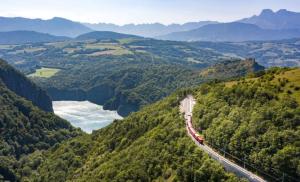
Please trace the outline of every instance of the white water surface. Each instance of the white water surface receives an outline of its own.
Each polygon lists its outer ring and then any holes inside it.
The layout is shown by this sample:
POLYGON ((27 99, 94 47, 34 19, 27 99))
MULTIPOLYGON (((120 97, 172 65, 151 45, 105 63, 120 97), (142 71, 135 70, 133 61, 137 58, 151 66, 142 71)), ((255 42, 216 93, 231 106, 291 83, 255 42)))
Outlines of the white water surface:
POLYGON ((108 125, 114 121, 116 119, 122 119, 122 117, 115 111, 103 110, 103 106, 92 103, 88 101, 53 101, 53 109, 55 114, 68 121, 74 126, 76 127, 80 127, 84 132, 90 133, 94 130, 96 130, 104 127, 108 125))

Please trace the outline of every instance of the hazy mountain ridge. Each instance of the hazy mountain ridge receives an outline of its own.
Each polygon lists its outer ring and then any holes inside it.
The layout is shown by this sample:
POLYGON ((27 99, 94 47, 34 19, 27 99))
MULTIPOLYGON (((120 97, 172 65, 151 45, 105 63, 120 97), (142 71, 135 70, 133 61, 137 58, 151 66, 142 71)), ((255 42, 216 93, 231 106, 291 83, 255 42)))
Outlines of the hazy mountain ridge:
POLYGON ((292 12, 285 10, 280 10, 275 13, 271 10, 263 10, 259 16, 254 16, 233 22, 208 25, 192 30, 188 31, 184 31, 171 33, 163 36, 158 36, 157 38, 170 40, 189 41, 233 41, 237 42, 242 41, 267 40, 276 40, 285 39, 296 38, 300 37, 300 13, 292 12))
POLYGON ((0 44, 21 44, 32 43, 45 42, 49 42, 62 41, 69 40, 70 38, 62 36, 55 36, 48 34, 31 31, 12 31, 8 32, 0 32, 0 44))
POLYGON ((123 34, 110 31, 94 31, 85 34, 79 35, 80 36, 76 37, 76 40, 92 40, 90 39, 97 40, 112 40, 112 41, 117 39, 134 38, 139 38, 139 37, 135 35, 123 34))
POLYGON ((24 31, 24 30, 37 32, 46 33, 58 36, 63 36, 74 37, 84 33, 91 32, 92 30, 81 24, 67 19, 56 17, 53 18, 48 20, 37 19, 33 19, 18 17, 13 18, 7 17, 0 17, 0 32, 18 31, 20 30, 24 31))
POLYGON ((269 9, 266 9, 262 11, 260 15, 255 15, 249 18, 247 18, 237 21, 240 22, 254 24, 262 28, 267 29, 300 29, 300 13, 296 12, 292 12, 285 9, 278 10, 277 12, 273 12, 273 11, 269 9))
POLYGON ((261 40, 274 40, 294 38, 300 37, 300 13, 282 10, 275 12, 266 9, 262 11, 260 15, 247 18, 228 23, 221 23, 214 21, 208 21, 190 22, 183 24, 176 24, 164 25, 159 23, 145 24, 128 24, 121 26, 113 24, 101 23, 96 24, 86 23, 78 23, 62 18, 55 18, 48 20, 20 18, 12 18, 0 17, 0 32, 4 32, 20 30, 26 30, 52 34, 52 35, 56 35, 74 37, 90 32, 94 30, 115 32, 126 34, 130 34, 145 37, 153 37, 162 39, 186 41, 238 41, 261 40))
POLYGON ((219 23, 215 21, 201 21, 199 22, 190 22, 183 24, 175 24, 165 25, 160 23, 138 24, 127 24, 122 26, 113 24, 101 23, 95 24, 85 23, 83 24, 92 29, 100 31, 112 31, 121 33, 130 34, 147 37, 154 37, 163 35, 174 32, 182 31, 186 31, 198 28, 205 25, 210 24, 219 23))
POLYGON ((240 42, 244 41, 267 40, 275 40, 295 38, 300 37, 300 29, 278 29, 280 30, 262 29, 256 25, 236 22, 231 23, 224 23, 208 25, 202 27, 194 30, 183 32, 178 32, 159 37, 158 38, 166 40, 189 41, 227 41, 240 42))

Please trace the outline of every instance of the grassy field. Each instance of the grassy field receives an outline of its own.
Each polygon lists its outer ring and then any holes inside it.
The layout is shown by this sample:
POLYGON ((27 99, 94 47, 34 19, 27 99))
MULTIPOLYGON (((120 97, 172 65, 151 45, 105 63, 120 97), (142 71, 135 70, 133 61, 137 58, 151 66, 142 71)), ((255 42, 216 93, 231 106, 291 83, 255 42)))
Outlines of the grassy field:
POLYGON ((275 76, 274 80, 273 78, 273 83, 278 84, 280 84, 280 80, 281 82, 285 79, 286 79, 286 83, 283 88, 284 88, 284 92, 282 94, 286 93, 289 94, 296 99, 299 104, 300 104, 300 68, 296 68, 298 69, 292 69, 294 70, 287 71, 275 76))
MULTIPOLYGON (((284 96, 282 95, 287 94, 288 94, 295 98, 300 105, 300 68, 296 68, 291 70, 285 71, 275 75, 275 76, 272 80, 272 84, 277 85, 281 85, 282 91, 282 93, 278 95, 284 96)), ((227 87, 231 87, 237 84, 239 82, 237 81, 229 81, 231 82, 226 82, 225 85, 227 87)), ((250 79, 246 79, 246 81, 256 81, 259 79, 257 78, 248 78, 250 79)))
POLYGON ((59 69, 51 68, 47 68, 43 67, 41 68, 36 70, 35 73, 28 75, 30 77, 38 77, 49 78, 53 76, 58 72, 61 70, 59 69))

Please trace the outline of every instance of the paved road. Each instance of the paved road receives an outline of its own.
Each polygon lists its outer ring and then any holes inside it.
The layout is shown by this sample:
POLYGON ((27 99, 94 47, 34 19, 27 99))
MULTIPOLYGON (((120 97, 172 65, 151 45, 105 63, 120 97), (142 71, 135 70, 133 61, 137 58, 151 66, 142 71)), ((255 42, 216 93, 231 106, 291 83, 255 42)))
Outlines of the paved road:
MULTIPOLYGON (((198 146, 207 153, 214 159, 221 163, 227 171, 233 172, 234 173, 238 176, 248 179, 251 182, 266 182, 266 180, 265 180, 253 173, 236 164, 222 156, 205 144, 203 145, 196 141, 196 140, 191 134, 187 128, 187 130, 189 135, 195 143, 198 146)), ((184 117, 187 124, 187 126, 192 123, 191 119, 192 113, 193 108, 196 103, 194 98, 190 95, 188 95, 182 102, 181 100, 180 109, 180 113, 184 113, 184 117)))

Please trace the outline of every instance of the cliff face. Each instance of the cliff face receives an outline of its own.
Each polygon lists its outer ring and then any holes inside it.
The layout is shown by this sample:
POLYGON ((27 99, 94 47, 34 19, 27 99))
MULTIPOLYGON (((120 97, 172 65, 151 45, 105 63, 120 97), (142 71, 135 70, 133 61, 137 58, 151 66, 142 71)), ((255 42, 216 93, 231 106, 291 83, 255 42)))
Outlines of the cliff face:
POLYGON ((87 91, 79 89, 60 89, 52 87, 46 89, 49 94, 55 100, 74 100, 81 101, 88 100, 91 102, 101 105, 103 105, 104 109, 109 110, 116 110, 120 116, 127 116, 130 112, 137 111, 139 108, 138 104, 134 103, 129 103, 126 98, 127 97, 120 94, 116 94, 114 88, 108 85, 104 84, 104 85, 97 86, 87 91))
POLYGON ((0 59, 0 78, 6 86, 8 88, 12 91, 16 93, 18 95, 27 99, 28 100, 32 101, 33 104, 37 106, 41 109, 48 112, 52 112, 53 111, 51 98, 48 95, 45 91, 38 87, 21 73, 16 70, 12 67, 7 64, 6 62, 0 59))

